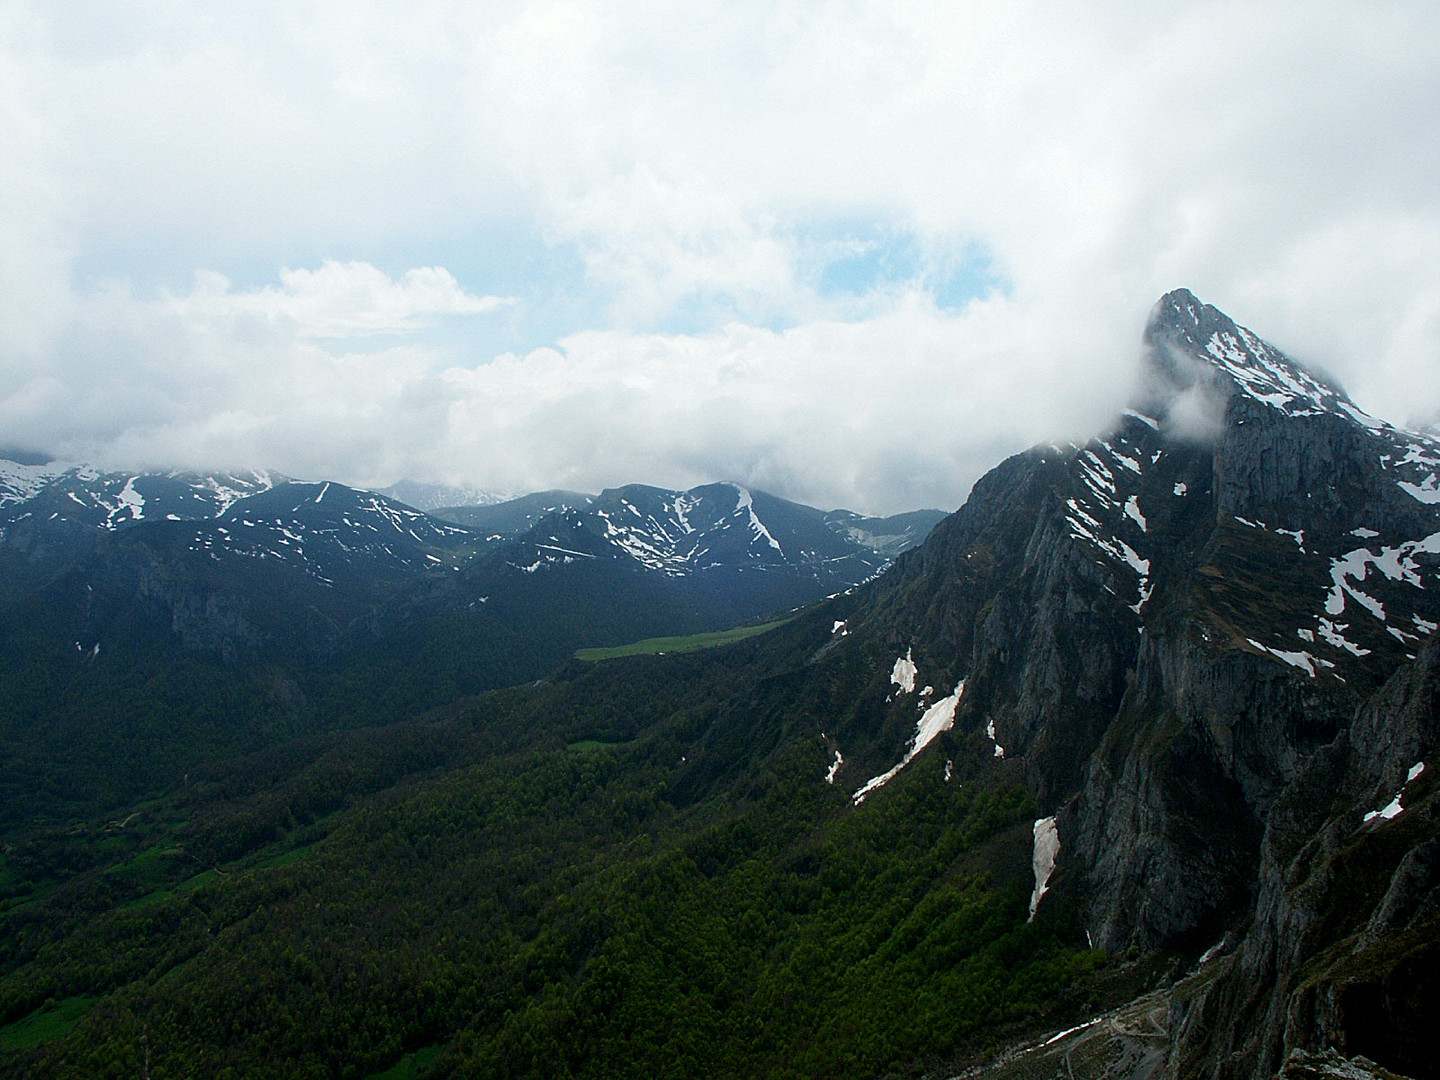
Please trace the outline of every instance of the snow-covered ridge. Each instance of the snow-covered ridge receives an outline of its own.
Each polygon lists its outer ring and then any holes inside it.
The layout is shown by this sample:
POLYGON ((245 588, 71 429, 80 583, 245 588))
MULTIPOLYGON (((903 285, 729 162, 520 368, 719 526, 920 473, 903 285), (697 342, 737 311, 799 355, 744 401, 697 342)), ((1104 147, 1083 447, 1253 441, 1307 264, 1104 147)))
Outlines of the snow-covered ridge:
POLYGON ((1337 413, 1368 428, 1379 428, 1383 424, 1362 411, 1340 390, 1321 381, 1301 367, 1292 363, 1284 354, 1242 327, 1233 325, 1233 329, 1215 331, 1205 344, 1205 351, 1215 364, 1245 395, 1292 416, 1314 415, 1324 412, 1337 413))
POLYGON ((725 540, 728 548, 739 546, 747 558, 760 562, 765 558, 756 545, 773 550, 777 556, 785 555, 779 542, 756 513, 752 493, 741 485, 713 485, 730 489, 736 502, 727 512, 714 505, 707 489, 659 493, 658 500, 613 496, 609 510, 598 506, 593 513, 602 521, 605 538, 643 566, 675 577, 722 562, 718 549, 725 540), (643 507, 636 504, 643 501, 650 505, 643 507))
POLYGON ((604 491, 588 505, 540 522, 525 541, 567 543, 561 537, 584 533, 597 542, 583 544, 591 553, 604 553, 630 559, 645 568, 674 578, 720 568, 766 571, 803 568, 808 575, 853 584, 866 579, 888 564, 888 557, 850 536, 853 521, 867 521, 847 512, 825 512, 769 496, 734 483, 714 483, 679 492, 636 484, 604 491))
POLYGON ((178 471, 146 473, 101 471, 89 465, 70 462, 53 462, 43 465, 26 465, 0 458, 0 508, 16 519, 24 515, 29 503, 55 502, 46 515, 72 517, 90 525, 111 529, 146 520, 201 520, 222 515, 235 502, 285 482, 285 478, 263 471, 203 474, 178 471))
POLYGON ((80 467, 77 463, 52 462, 44 464, 24 464, 0 457, 0 506, 28 500, 57 478, 80 467))
POLYGON ((1372 430, 1388 426, 1360 410, 1337 385, 1333 385, 1308 371, 1273 346, 1211 306, 1203 304, 1187 290, 1181 289, 1164 296, 1152 315, 1146 337, 1158 340, 1214 368, 1237 392, 1293 417, 1333 412, 1372 430))
POLYGON ((1397 474, 1396 485, 1419 503, 1440 504, 1440 442, 1425 434, 1409 431, 1369 416, 1337 388, 1327 385, 1247 330, 1236 326, 1234 330, 1213 333, 1206 350, 1217 366, 1245 395, 1295 418, 1329 413, 1339 415, 1365 428, 1381 441, 1379 456, 1382 466, 1397 474))
POLYGON ((406 572, 455 562, 452 550, 469 531, 378 495, 331 482, 309 483, 292 481, 267 472, 199 474, 180 472, 102 472, 90 466, 72 464, 37 466, 4 461, 0 465, 4 501, 0 501, 0 540, 18 530, 80 527, 106 533, 166 522, 165 542, 183 542, 192 552, 215 560, 236 556, 288 565, 327 585, 354 571, 406 572))
POLYGON ((1360 426, 1376 436, 1381 465, 1395 474, 1399 488, 1421 503, 1440 505, 1440 440, 1432 433, 1407 430, 1370 416, 1357 406, 1339 386, 1329 383, 1215 309, 1202 304, 1184 289, 1164 297, 1146 335, 1155 336, 1214 369, 1236 392, 1294 418, 1332 413, 1360 426))
POLYGON ((463 538, 469 530, 430 516, 379 495, 329 482, 311 484, 294 482, 258 499, 239 499, 209 526, 196 531, 192 549, 215 558, 236 556, 288 564, 323 584, 333 584, 336 576, 360 565, 391 570, 428 568, 450 563, 435 552, 445 553, 456 538, 463 538))
MULTIPOLYGON (((1156 463, 1160 454, 1146 450, 1132 437, 1140 433, 1124 423, 1115 433, 1080 447, 1074 457, 1074 474, 1079 482, 1065 504, 1066 520, 1071 536, 1089 544, 1118 568, 1122 567, 1135 576, 1134 600, 1124 600, 1134 613, 1140 614, 1151 593, 1151 560, 1140 552, 1148 542, 1149 520, 1140 502, 1139 489, 1147 467, 1156 463)), ((1153 431, 1154 421, 1132 411, 1126 414, 1153 431)))

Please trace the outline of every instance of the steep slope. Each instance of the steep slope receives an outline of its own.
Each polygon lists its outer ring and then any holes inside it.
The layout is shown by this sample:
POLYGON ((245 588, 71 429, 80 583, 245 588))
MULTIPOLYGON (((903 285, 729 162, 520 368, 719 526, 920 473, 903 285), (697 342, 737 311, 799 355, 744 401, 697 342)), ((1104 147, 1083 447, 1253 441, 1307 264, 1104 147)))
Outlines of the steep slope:
POLYGON ((1341 394, 1185 291, 1164 297, 1146 331, 1150 381, 1142 400, 1110 435, 1081 446, 1043 447, 1009 460, 979 483, 966 506, 875 586, 873 607, 851 632, 879 634, 937 685, 966 684, 956 726, 991 730, 1008 757, 1019 758, 1043 811, 1060 814, 1061 880, 1082 881, 1092 939, 1107 947, 1148 946, 1211 934, 1245 909, 1268 808, 1311 751, 1335 738, 1366 695, 1414 652, 1440 621, 1440 510, 1433 499, 1440 444, 1368 418, 1341 394))
POLYGON ((219 515, 234 502, 283 483, 285 479, 268 473, 151 473, 103 472, 87 465, 29 459, 23 462, 0 457, 0 603, 8 602, 50 581, 94 548, 100 536, 143 522, 205 520, 219 515))
POLYGON ((1225 979, 1207 972, 1204 991, 1186 1008, 1177 998, 1173 1075, 1271 1076, 1288 1050, 1339 1046, 1418 1076, 1435 1075, 1418 1043, 1437 968, 1424 897, 1433 886, 1429 787, 1419 766, 1434 744, 1433 645, 1415 658, 1440 623, 1440 443, 1368 417, 1334 387, 1182 290, 1161 300, 1146 331, 1149 381, 1137 405, 1111 434, 1083 446, 1041 448, 1008 461, 979 483, 966 506, 873 587, 873 605, 846 630, 889 642, 903 681, 957 687, 956 731, 985 732, 1005 761, 1018 761, 1059 846, 1058 866, 1042 893, 1076 912, 1088 940, 1109 949, 1202 948, 1257 922, 1225 979), (1403 789, 1408 825, 1363 816, 1403 789))
POLYGON ((1435 779, 1440 747, 1440 641, 1430 641, 1415 662, 1403 666, 1360 710, 1353 723, 1330 744, 1308 758, 1276 801, 1267 819, 1258 871, 1259 887, 1253 924, 1218 963, 1218 976, 1176 996, 1173 1071, 1179 1075, 1268 1078, 1291 1051, 1332 1049, 1361 1056, 1418 1079, 1439 1076, 1431 1022, 1440 1012, 1440 788, 1435 779))

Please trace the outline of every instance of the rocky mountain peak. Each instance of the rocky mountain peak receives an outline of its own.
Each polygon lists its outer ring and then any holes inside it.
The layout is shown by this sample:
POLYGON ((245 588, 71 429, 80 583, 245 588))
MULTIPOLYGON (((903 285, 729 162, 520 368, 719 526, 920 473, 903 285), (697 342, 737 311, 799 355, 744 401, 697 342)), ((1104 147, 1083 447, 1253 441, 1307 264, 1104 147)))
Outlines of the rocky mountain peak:
POLYGON ((1165 294, 1152 310, 1144 335, 1146 371, 1142 405, 1166 417, 1178 406, 1181 423, 1199 395, 1211 398, 1213 412, 1233 396, 1245 397, 1290 416, 1336 414, 1371 428, 1383 426, 1358 408, 1337 382, 1307 369, 1184 288, 1165 294))

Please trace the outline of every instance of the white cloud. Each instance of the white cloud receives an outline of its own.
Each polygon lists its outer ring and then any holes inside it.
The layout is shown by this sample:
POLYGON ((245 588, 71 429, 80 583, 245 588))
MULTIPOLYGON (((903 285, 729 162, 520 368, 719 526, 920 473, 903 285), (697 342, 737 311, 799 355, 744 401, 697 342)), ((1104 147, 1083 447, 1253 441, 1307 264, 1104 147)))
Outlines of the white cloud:
POLYGON ((411 268, 397 281, 365 262, 326 262, 318 270, 286 269, 280 271, 281 288, 267 286, 251 291, 234 291, 226 277, 210 272, 197 275, 196 287, 188 296, 167 298, 165 304, 184 322, 212 325, 258 318, 270 322, 284 320, 300 338, 338 338, 403 333, 422 329, 432 316, 479 314, 513 302, 513 298, 468 296, 444 267, 411 268))
POLYGON ((365 263, 326 263, 316 270, 282 270, 280 286, 238 291, 218 273, 199 273, 191 291, 144 300, 120 283, 110 283, 79 304, 77 319, 43 375, 33 375, 0 398, 0 422, 12 437, 78 457, 149 464, 282 464, 317 475, 380 466, 386 459, 385 443, 406 438, 409 424, 424 429, 424 417, 390 415, 410 408, 425 380, 451 361, 448 352, 426 341, 395 343, 398 337, 415 337, 437 316, 473 316, 493 311, 506 301, 466 294, 443 268, 417 268, 393 279, 365 263), (321 342, 338 339, 355 341, 357 348, 340 352, 321 342))
POLYGON ((9 442, 184 463, 243 457, 300 473, 384 482, 406 472, 511 487, 740 478, 794 497, 874 508, 958 501, 985 466, 1029 441, 1082 433, 1125 395, 1144 314, 1160 293, 1183 284, 1290 351, 1332 370, 1366 407, 1395 420, 1440 409, 1440 11, 1434 4, 1211 0, 1179 5, 1060 0, 895 2, 516 0, 469 6, 441 0, 159 5, 125 2, 55 5, 18 0, 0 21, 0 420, 9 442), (1001 287, 948 311, 932 299, 956 269, 1001 287), (498 359, 458 328, 504 326, 522 344, 498 359), (849 258, 860 268, 846 288, 827 288, 826 267, 849 258), (572 257, 580 279, 553 276, 572 257))

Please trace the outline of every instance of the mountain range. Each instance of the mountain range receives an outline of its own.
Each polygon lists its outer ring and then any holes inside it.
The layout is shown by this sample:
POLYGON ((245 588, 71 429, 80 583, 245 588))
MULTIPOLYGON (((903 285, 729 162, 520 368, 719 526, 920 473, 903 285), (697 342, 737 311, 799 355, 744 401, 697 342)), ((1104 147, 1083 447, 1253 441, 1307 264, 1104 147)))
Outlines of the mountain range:
MULTIPOLYGON (((125 764, 95 795, 103 802, 123 775, 135 778, 126 795, 138 795, 162 768, 215 751, 264 745, 277 728, 291 733, 394 720, 455 697, 541 677, 582 647, 613 646, 645 637, 718 630, 851 588, 882 570, 894 552, 920 541, 942 512, 920 511, 889 520, 822 512, 735 485, 713 485, 682 493, 635 485, 594 496, 545 493, 430 515, 375 493, 331 482, 302 482, 271 474, 115 473, 75 464, 5 461, 0 463, 0 673, 11 689, 0 706, 0 729, 19 751, 0 756, 0 788, 8 789, 14 760, 45 761, 53 783, 77 795, 95 783, 69 782, 62 739, 116 740, 116 714, 142 718, 161 755, 127 737, 111 748, 125 764), (155 686, 195 680, 206 685, 200 705, 157 706, 155 686), (206 718, 201 734, 187 728, 197 711, 206 718)), ((182 702, 198 691, 175 690, 182 702)))
POLYGON ((1160 299, 1144 330, 1144 382, 1111 430, 1085 443, 1043 445, 999 463, 940 524, 826 514, 722 483, 677 493, 638 487, 425 514, 334 485, 269 484, 209 517, 139 523, 124 482, 86 520, 94 546, 49 538, 71 511, 34 478, 5 521, 4 558, 27 569, 7 612, 7 684, 29 688, 30 712, 10 711, 0 968, 0 1047, 33 1076, 233 1075, 1175 1077, 1437 1077, 1429 1020, 1440 1012, 1440 440, 1369 417, 1338 387, 1182 289, 1160 299), (588 661, 534 645, 530 673, 492 664, 511 687, 480 694, 458 674, 483 643, 523 623, 521 597, 568 625, 623 639, 637 606, 675 634, 785 610, 779 625, 722 647, 588 661), (128 633, 148 683, 126 700, 173 709, 182 720, 151 728, 110 710, 84 679, 128 633), (83 790, 139 736, 156 767, 97 801, 83 790), (223 687, 265 717, 234 739, 193 695, 223 687), (297 695, 351 716, 308 727, 297 695), (267 595, 238 566, 289 575, 267 595), (192 665, 182 687, 173 675, 177 641, 192 665), (278 641, 313 660, 279 664, 278 641), (167 664, 141 662, 162 641, 167 664))

